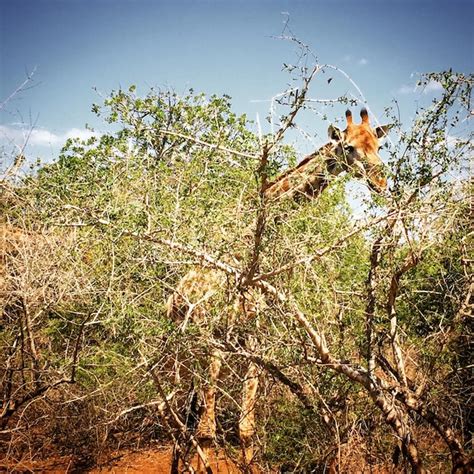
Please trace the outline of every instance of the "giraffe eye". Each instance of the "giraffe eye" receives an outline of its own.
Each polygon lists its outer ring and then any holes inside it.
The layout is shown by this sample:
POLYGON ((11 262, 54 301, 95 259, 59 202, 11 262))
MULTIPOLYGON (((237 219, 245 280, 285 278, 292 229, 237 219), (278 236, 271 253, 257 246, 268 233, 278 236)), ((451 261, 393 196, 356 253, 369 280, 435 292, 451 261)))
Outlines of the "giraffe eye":
POLYGON ((350 153, 354 152, 355 148, 353 146, 349 145, 345 147, 345 151, 348 153, 350 153))

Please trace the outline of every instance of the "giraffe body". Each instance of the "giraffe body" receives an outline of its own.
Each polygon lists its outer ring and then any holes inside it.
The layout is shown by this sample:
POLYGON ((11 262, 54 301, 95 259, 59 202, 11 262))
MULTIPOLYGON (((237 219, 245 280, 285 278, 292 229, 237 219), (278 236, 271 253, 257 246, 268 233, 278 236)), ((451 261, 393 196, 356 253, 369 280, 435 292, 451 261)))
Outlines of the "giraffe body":
MULTIPOLYGON (((331 179, 345 171, 352 172, 357 176, 364 178, 371 189, 380 193, 386 190, 387 182, 383 172, 383 164, 378 154, 380 138, 386 134, 388 126, 372 129, 369 124, 367 112, 361 110, 362 124, 353 124, 351 111, 346 112, 347 126, 344 132, 330 125, 328 132, 331 141, 303 159, 297 166, 283 173, 267 185, 264 194, 268 203, 285 198, 298 200, 302 198, 312 199, 318 197, 328 185, 331 179)), ((204 321, 213 295, 225 286, 225 276, 220 270, 204 267, 191 269, 178 284, 176 290, 168 299, 168 315, 175 320, 184 318, 183 329, 189 320, 204 321)), ((242 453, 242 463, 249 468, 255 455, 253 443, 256 431, 255 413, 259 379, 259 369, 254 362, 249 361, 242 384, 241 415, 239 421, 239 435, 242 453)), ((217 384, 222 364, 223 355, 222 351, 214 350, 210 358, 209 380, 204 390, 204 404, 198 428, 198 440, 208 450, 216 438, 215 401, 217 384)), ((239 314, 244 316, 238 320, 254 317, 259 310, 261 301, 255 288, 249 288, 247 292, 251 298, 237 297, 232 309, 233 315, 229 320, 236 321, 239 314)), ((257 343, 254 338, 248 337, 246 342, 247 350, 254 351, 257 343)))

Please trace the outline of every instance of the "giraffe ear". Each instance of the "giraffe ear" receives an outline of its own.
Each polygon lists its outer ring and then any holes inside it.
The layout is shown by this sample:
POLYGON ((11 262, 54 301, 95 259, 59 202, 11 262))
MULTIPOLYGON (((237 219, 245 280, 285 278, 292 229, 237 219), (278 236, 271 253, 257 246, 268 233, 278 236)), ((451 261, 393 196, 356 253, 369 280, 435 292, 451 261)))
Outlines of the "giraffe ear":
POLYGON ((340 129, 332 125, 330 125, 328 129, 328 135, 330 139, 336 141, 340 141, 342 138, 342 133, 340 129))
POLYGON ((386 136, 387 136, 388 132, 392 126, 393 125, 389 124, 387 125, 379 126, 375 128, 375 132, 378 138, 382 138, 386 136))

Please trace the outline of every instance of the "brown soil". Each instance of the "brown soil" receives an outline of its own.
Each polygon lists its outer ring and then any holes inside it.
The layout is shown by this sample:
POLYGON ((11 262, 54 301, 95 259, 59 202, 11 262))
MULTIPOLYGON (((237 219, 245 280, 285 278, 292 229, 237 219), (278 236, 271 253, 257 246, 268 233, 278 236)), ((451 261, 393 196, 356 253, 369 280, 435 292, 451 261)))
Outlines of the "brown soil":
MULTIPOLYGON (((172 449, 164 447, 157 448, 142 449, 139 451, 121 451, 115 454, 111 454, 105 462, 100 466, 87 471, 82 471, 73 465, 71 457, 65 457, 43 461, 20 460, 14 463, 3 464, 0 459, 0 473, 31 473, 60 474, 86 472, 90 474, 169 474, 171 465, 172 455, 172 449)), ((210 462, 211 467, 214 474, 238 474, 241 472, 232 461, 226 459, 225 455, 219 453, 211 457, 210 462)), ((194 458, 191 466, 196 470, 197 464, 197 458, 194 458)))
MULTIPOLYGON (((120 458, 115 461, 110 462, 103 466, 89 471, 90 474, 103 474, 107 473, 126 474, 169 474, 172 457, 172 452, 171 448, 156 448, 152 449, 142 450, 138 452, 132 452, 120 453, 120 458)), ((218 454, 211 457, 210 463, 213 473, 217 474, 237 474, 241 471, 235 465, 222 454, 218 454)), ((192 462, 192 467, 197 468, 197 457, 192 462)))

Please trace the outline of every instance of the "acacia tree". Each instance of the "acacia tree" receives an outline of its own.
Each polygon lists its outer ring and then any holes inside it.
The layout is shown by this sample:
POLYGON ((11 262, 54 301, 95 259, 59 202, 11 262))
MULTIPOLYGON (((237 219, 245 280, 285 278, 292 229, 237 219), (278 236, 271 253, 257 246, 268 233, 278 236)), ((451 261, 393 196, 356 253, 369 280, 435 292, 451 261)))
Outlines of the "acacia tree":
MULTIPOLYGON (((345 199, 344 178, 338 178, 317 201, 269 203, 265 198, 266 183, 285 165, 295 161, 295 151, 282 141, 302 110, 316 106, 309 95, 311 80, 332 66, 308 67, 303 63, 286 68, 300 75, 300 86, 279 95, 278 102, 287 108, 273 134, 255 135, 245 117, 231 113, 230 98, 154 91, 141 99, 134 88, 112 92, 103 107, 94 104, 93 110, 120 130, 86 141, 68 140, 57 162, 24 179, 5 208, 9 222, 38 232, 38 228, 54 229, 61 244, 74 235, 73 244, 61 246, 66 260, 56 260, 54 284, 70 282, 74 289, 42 294, 42 303, 32 319, 18 302, 53 268, 40 266, 30 251, 26 259, 36 279, 8 293, 16 302, 5 309, 7 330, 2 333, 3 349, 19 347, 2 367, 3 382, 8 381, 8 403, 23 395, 29 374, 38 374, 46 389, 32 397, 22 416, 8 416, 5 433, 26 430, 28 417, 39 416, 34 408, 57 397, 55 378, 65 367, 59 355, 66 354, 76 391, 61 393, 69 407, 88 399, 88 419, 101 427, 101 439, 111 440, 128 431, 151 434, 158 427, 172 437, 183 452, 189 443, 200 451, 194 436, 196 388, 209 383, 208 360, 216 349, 224 355, 225 369, 216 385, 218 397, 218 441, 233 455, 244 365, 256 364, 263 389, 255 409, 259 422, 256 443, 260 450, 250 464, 293 470, 331 465, 348 472, 359 455, 370 462, 388 463, 386 444, 392 446, 394 464, 403 464, 402 453, 415 472, 422 472, 425 453, 440 446, 421 446, 421 438, 437 433, 449 449, 454 470, 467 469, 467 459, 460 432, 467 431, 469 388, 469 301, 472 284, 467 254, 468 240, 467 183, 461 167, 471 152, 468 136, 453 137, 469 110, 472 78, 450 72, 425 76, 442 84, 445 93, 427 109, 418 111, 417 119, 390 150, 391 192, 374 198, 365 220, 356 222, 345 199), (180 326, 167 319, 165 302, 191 267, 203 273, 218 271, 219 283, 206 302, 206 317, 180 326), (236 297, 252 302, 252 318, 239 317, 232 304, 236 297), (25 332, 28 344, 18 346, 13 342, 25 332), (42 340, 41 350, 32 350, 31 341, 42 340), (389 424, 400 446, 383 429, 389 424), (57 356, 54 370, 49 363, 57 356)), ((6 256, 11 282, 23 271, 13 265, 19 254, 8 251, 6 256)))

